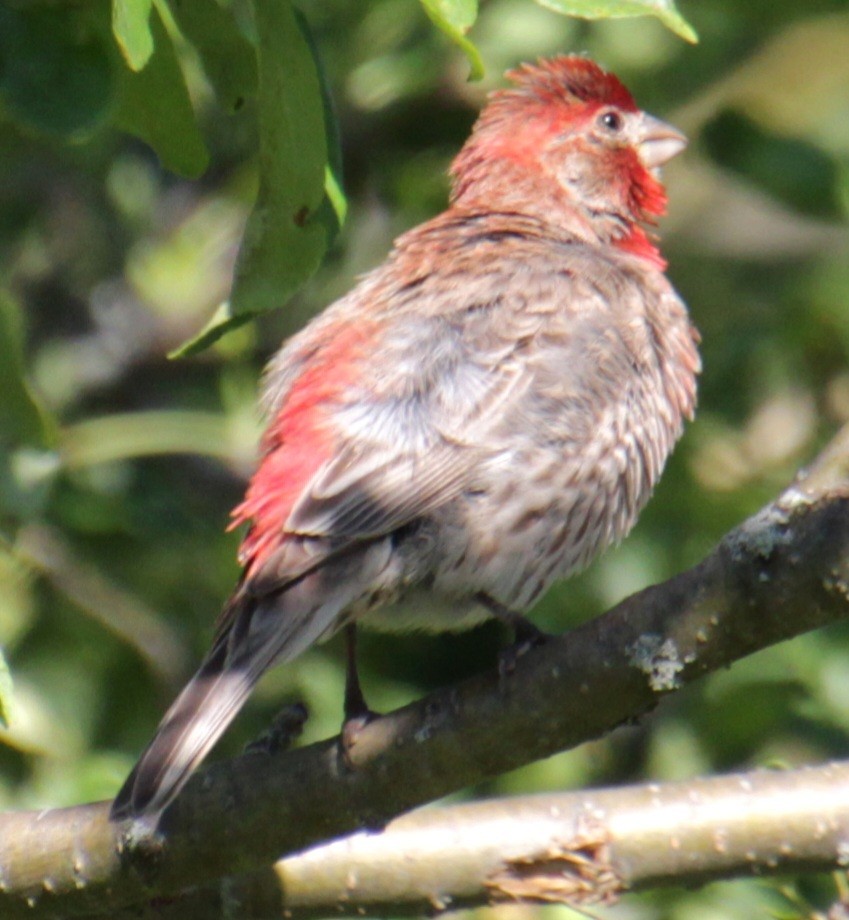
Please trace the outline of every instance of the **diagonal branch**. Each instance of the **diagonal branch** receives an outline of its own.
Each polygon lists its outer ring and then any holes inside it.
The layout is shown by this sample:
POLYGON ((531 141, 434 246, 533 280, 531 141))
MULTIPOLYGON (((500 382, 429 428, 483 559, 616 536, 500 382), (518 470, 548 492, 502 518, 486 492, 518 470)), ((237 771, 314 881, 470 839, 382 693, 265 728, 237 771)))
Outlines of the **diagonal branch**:
POLYGON ((164 817, 160 835, 154 838, 140 827, 117 829, 107 824, 105 804, 35 813, 8 814, 0 818, 0 914, 5 917, 62 917, 103 912, 220 878, 266 868, 279 856, 364 827, 379 827, 395 816, 448 793, 596 737, 651 710, 663 695, 761 648, 849 615, 849 484, 845 476, 845 450, 834 447, 802 479, 733 532, 698 567, 628 598, 608 613, 521 657, 508 677, 491 672, 436 693, 373 722, 363 730, 351 755, 353 770, 342 764, 335 739, 275 756, 249 755, 202 770, 164 817))

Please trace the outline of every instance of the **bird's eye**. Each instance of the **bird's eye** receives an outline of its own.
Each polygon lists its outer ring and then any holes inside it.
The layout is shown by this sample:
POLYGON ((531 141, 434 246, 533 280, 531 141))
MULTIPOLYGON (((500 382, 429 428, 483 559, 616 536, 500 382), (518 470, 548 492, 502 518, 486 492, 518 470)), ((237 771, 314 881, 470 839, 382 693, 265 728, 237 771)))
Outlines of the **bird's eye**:
POLYGON ((623 120, 621 115, 617 112, 613 110, 606 110, 601 113, 596 120, 598 124, 607 131, 612 132, 617 132, 621 130, 623 126, 623 120))

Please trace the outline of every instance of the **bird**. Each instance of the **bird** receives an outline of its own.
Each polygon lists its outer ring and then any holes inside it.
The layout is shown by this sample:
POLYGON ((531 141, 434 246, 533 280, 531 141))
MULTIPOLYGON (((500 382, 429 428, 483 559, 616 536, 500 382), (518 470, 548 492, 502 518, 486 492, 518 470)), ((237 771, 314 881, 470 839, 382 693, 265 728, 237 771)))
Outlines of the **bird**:
POLYGON ((171 803, 245 702, 261 674, 343 629, 350 640, 344 724, 369 717, 356 670, 354 643, 358 624, 394 630, 462 630, 496 617, 525 637, 536 634, 525 613, 552 583, 581 569, 632 528, 695 407, 699 336, 683 302, 667 278, 654 227, 668 202, 658 170, 686 146, 686 138, 670 125, 642 111, 619 79, 586 56, 561 54, 507 71, 508 86, 492 92, 449 171, 451 189, 446 210, 397 238, 385 261, 287 341, 266 368, 262 401, 267 423, 256 470, 233 516, 233 526, 248 525, 239 553, 242 574, 218 621, 209 653, 169 710, 112 804, 112 820, 158 815, 171 803))

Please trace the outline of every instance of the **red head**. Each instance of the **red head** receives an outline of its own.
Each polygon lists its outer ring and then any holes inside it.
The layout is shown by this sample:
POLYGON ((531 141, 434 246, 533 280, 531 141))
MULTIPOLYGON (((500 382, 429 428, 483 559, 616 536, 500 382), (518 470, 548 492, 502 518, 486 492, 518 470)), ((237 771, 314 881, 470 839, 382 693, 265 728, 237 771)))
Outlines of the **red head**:
POLYGON ((650 221, 665 211, 666 195, 653 170, 681 150, 686 142, 676 130, 639 110, 629 92, 617 78, 584 57, 562 56, 510 70, 507 75, 515 87, 493 93, 450 172, 454 181, 452 201, 472 206, 486 202, 489 208, 507 206, 515 210, 525 201, 539 203, 550 221, 556 222, 561 215, 573 227, 577 216, 598 238, 615 240, 629 235, 638 221, 650 221))

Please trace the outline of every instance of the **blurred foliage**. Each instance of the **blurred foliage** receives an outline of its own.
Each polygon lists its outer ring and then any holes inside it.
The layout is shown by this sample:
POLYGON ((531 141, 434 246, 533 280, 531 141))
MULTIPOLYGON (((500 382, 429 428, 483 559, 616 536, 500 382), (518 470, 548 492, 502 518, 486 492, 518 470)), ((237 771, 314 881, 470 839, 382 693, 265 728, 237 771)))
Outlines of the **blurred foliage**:
MULTIPOLYGON (((563 50, 587 52, 623 77, 642 105, 687 130, 692 147, 666 171, 672 209, 661 229, 670 271, 704 336, 700 410, 633 535, 584 574, 551 591, 534 614, 542 627, 561 631, 631 592, 697 561, 725 531, 776 493, 849 412, 849 11, 837 0, 680 3, 702 41, 688 46, 653 17, 590 22, 554 13, 568 4, 514 0, 418 3, 414 0, 316 0, 305 6, 311 38, 289 18, 264 30, 244 0, 115 1, 82 4, 0 3, 0 637, 16 683, 0 748, 0 808, 62 805, 113 794, 172 696, 207 646, 217 611, 236 579, 236 536, 223 530, 251 470, 259 426, 254 399, 260 368, 279 343, 383 257, 395 235, 442 208, 447 166, 505 67, 563 50), (190 360, 167 360, 228 298, 246 223, 251 241, 239 264, 233 302, 247 315, 281 301, 313 272, 341 222, 341 185, 348 197, 348 221, 320 268, 285 308, 235 330, 190 360), (289 150, 293 122, 311 138, 291 175, 281 174, 278 152, 289 150), (275 271, 279 293, 240 293, 275 271), (290 55, 275 55, 270 33, 284 31, 290 55), (298 84, 281 68, 298 59, 298 84), (305 236, 285 259, 294 231, 305 236)), ((816 761, 849 755, 849 624, 772 648, 669 699, 639 725, 488 783, 478 795, 682 777, 721 770, 816 761)), ((491 665, 504 636, 494 624, 459 636, 363 636, 363 675, 371 704, 382 710, 491 665)), ((696 893, 666 892, 632 898, 610 912, 619 918, 747 918, 822 912, 835 891, 829 880, 807 879, 791 898, 773 882, 718 883, 696 893)), ((260 731, 284 700, 300 696, 311 706, 307 740, 332 734, 339 724, 344 669, 340 642, 336 639, 268 676, 218 752, 232 754, 260 731)), ((645 3, 652 13, 676 14, 670 3, 645 3)), ((289 17, 285 3, 268 13, 289 17)))

